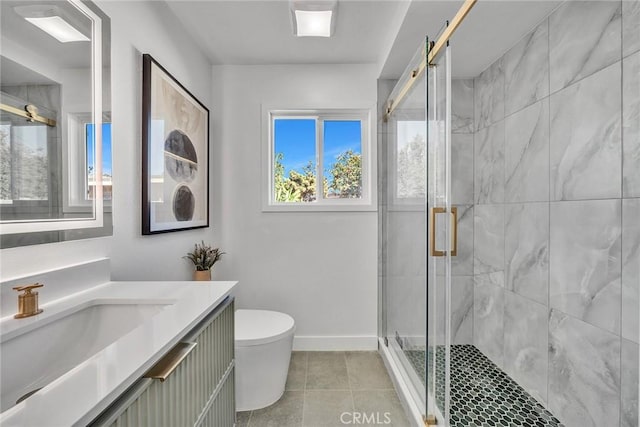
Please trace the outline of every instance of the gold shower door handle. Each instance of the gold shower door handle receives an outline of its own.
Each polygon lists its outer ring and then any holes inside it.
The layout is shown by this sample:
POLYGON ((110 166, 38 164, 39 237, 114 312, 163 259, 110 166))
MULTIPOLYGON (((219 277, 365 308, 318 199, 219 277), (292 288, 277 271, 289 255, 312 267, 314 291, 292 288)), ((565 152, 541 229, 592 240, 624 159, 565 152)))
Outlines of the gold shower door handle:
MULTIPOLYGON (((430 218, 429 222, 430 230, 430 255, 436 257, 441 257, 446 255, 447 251, 436 250, 436 214, 448 213, 445 207, 432 207, 430 210, 430 218)), ((457 223, 458 225, 457 216, 457 207, 452 207, 451 210, 452 217, 451 218, 452 224, 451 243, 452 249, 450 253, 451 256, 457 256, 457 223)))

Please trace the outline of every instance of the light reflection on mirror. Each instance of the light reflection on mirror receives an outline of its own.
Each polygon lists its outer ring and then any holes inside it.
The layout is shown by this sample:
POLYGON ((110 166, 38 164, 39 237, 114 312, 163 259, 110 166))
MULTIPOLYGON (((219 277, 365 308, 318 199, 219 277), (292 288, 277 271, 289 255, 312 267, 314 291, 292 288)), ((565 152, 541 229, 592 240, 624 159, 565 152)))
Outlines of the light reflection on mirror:
POLYGON ((91 2, 51 0, 1 0, 0 5, 1 32, 0 79, 0 195, 0 248, 111 234, 110 202, 112 197, 109 18, 91 2), (39 226, 43 239, 24 235, 31 230, 10 235, 5 224, 21 223, 39 226), (99 220, 96 211, 96 185, 103 182, 99 220), (102 150, 96 150, 96 135, 102 131, 102 150), (101 112, 97 117, 95 100, 101 100, 101 112), (109 217, 103 219, 102 202, 109 217), (103 67, 95 68, 92 64, 101 62, 103 67), (87 228, 87 232, 80 230, 68 231, 75 228, 87 228), (94 93, 94 88, 99 89, 102 81, 102 91, 94 93), (45 223, 57 224, 47 229, 45 223), (97 70, 103 74, 96 80, 97 70), (101 127, 94 125, 102 119, 101 127), (72 223, 84 225, 67 226, 72 223))

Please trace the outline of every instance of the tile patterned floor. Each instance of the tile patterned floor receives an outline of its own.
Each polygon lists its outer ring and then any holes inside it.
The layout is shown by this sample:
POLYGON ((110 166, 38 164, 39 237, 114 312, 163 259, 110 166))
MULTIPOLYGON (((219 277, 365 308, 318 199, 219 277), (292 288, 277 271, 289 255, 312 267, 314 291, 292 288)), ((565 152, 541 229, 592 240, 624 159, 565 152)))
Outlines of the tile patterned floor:
MULTIPOLYGON (((485 356, 474 345, 451 345, 451 352, 451 427, 496 426, 556 427, 562 425, 557 419, 513 380, 485 356)), ((407 350, 405 353, 421 379, 425 377, 425 350, 407 350)), ((444 407, 444 382, 443 375, 436 375, 436 399, 440 407, 444 407)), ((444 372, 444 347, 437 347, 436 352, 436 372, 444 372)), ((428 354, 431 361, 432 350, 428 354)))
POLYGON ((357 425, 379 425, 404 427, 409 425, 402 407, 381 358, 377 352, 293 352, 284 395, 277 403, 264 409, 237 413, 237 427, 311 427, 357 425), (369 422, 363 424, 365 413, 369 422))

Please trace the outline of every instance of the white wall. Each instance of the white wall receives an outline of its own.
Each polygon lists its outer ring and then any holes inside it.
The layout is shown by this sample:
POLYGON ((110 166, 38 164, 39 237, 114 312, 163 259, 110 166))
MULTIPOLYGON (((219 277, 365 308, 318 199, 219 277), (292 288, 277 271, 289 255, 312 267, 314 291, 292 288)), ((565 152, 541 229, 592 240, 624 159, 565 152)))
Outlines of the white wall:
POLYGON ((211 109, 211 70, 209 62, 179 24, 163 2, 129 2, 97 1, 98 5, 111 18, 112 50, 113 149, 114 185, 113 213, 114 231, 111 254, 112 280, 184 280, 190 278, 192 267, 181 257, 192 248, 193 243, 203 240, 213 243, 213 228, 147 236, 141 236, 141 115, 142 53, 149 53, 202 102, 211 109))
POLYGON ((111 256, 112 278, 116 280, 131 279, 189 279, 191 269, 187 261, 181 258, 191 247, 194 242, 204 239, 213 243, 213 228, 151 236, 141 236, 141 93, 142 70, 141 53, 149 53, 157 60, 206 105, 211 107, 211 69, 208 61, 171 14, 163 2, 144 2, 134 1, 120 2, 97 0, 97 4, 111 19, 112 51, 113 168, 114 174, 114 237, 5 249, 0 252, 0 281, 47 270, 54 269, 111 256))
POLYGON ((261 212, 261 145, 263 141, 261 122, 261 104, 276 108, 376 108, 376 69, 374 65, 286 65, 282 66, 213 66, 214 103, 220 122, 214 132, 214 169, 213 174, 214 225, 221 247, 228 253, 216 267, 214 278, 240 280, 237 303, 240 308, 260 308, 278 310, 291 314, 297 322, 296 347, 302 349, 375 348, 377 331, 377 212, 333 212, 311 213, 274 212, 266 213, 261 212))

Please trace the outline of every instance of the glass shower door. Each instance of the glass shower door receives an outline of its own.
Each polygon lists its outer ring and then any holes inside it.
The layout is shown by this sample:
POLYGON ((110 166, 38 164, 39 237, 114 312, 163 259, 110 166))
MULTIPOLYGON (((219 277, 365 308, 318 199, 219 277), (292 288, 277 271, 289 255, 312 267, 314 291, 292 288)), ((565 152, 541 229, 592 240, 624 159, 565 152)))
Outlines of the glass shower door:
POLYGON ((427 259, 427 395, 426 405, 428 423, 436 422, 440 425, 449 425, 450 404, 449 400, 451 384, 450 374, 451 368, 451 258, 457 254, 457 208, 452 206, 451 163, 451 73, 450 50, 448 45, 427 67, 425 73, 427 106, 426 110, 427 132, 427 225, 428 242, 427 259))

